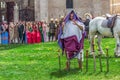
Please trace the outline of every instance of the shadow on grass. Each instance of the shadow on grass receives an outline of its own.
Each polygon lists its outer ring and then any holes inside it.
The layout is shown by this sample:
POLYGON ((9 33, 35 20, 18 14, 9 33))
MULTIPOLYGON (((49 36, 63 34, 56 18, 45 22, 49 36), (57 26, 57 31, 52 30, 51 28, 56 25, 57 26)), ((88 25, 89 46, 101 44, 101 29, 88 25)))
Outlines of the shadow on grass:
POLYGON ((55 72, 53 72, 50 74, 52 78, 52 76, 59 78, 66 76, 70 75, 68 76, 77 74, 81 71, 80 70, 79 68, 74 68, 76 69, 64 70, 59 71, 61 70, 59 70, 55 72))
POLYGON ((8 50, 13 49, 18 47, 25 46, 25 44, 9 44, 7 45, 0 45, 0 51, 4 50, 8 50))

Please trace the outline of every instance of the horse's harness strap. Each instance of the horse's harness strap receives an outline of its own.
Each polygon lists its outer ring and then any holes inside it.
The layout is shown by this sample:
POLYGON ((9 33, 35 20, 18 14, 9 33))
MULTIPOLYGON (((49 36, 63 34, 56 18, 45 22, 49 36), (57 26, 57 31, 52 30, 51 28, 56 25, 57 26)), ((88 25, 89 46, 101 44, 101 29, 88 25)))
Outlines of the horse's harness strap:
POLYGON ((114 35, 113 28, 112 26, 111 31, 113 36, 114 35))
POLYGON ((116 14, 113 18, 112 16, 112 22, 110 26, 107 26, 111 28, 112 35, 114 35, 114 31, 113 30, 117 17, 117 16, 116 14))

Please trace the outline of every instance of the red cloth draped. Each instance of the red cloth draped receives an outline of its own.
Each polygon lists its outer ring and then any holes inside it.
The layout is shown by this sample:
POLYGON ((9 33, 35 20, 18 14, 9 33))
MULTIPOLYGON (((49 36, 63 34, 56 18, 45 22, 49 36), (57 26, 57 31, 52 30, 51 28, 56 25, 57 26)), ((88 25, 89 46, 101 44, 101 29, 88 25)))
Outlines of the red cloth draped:
POLYGON ((67 57, 69 59, 71 59, 75 57, 78 53, 79 52, 84 48, 83 43, 84 45, 84 34, 82 34, 83 38, 79 41, 81 42, 78 42, 77 38, 74 34, 74 36, 72 36, 62 39, 62 42, 64 46, 64 50, 66 51, 67 57), (74 52, 77 52, 77 54, 74 54, 74 52))
POLYGON ((32 35, 30 31, 26 31, 27 37, 27 42, 28 44, 32 44, 32 35))
POLYGON ((32 31, 31 35, 32 33, 32 43, 36 43, 37 41, 37 33, 34 31, 32 31))
POLYGON ((35 43, 40 43, 41 41, 41 36, 40 32, 35 25, 31 28, 33 28, 33 30, 31 34, 32 38, 32 42, 35 43))
POLYGON ((39 31, 37 31, 37 41, 35 42, 40 43, 41 41, 41 35, 39 31))

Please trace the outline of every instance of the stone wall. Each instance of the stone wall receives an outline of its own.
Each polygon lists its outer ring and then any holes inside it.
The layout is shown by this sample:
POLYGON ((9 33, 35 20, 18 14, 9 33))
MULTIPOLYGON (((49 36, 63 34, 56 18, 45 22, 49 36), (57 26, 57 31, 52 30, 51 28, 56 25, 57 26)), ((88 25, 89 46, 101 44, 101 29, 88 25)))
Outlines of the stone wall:
MULTIPOLYGON (((110 13, 110 0, 83 0, 85 1, 81 0, 73 0, 74 5, 73 3, 73 5, 74 9, 80 17, 84 17, 85 12, 86 13, 90 13, 95 16, 100 16, 107 13, 110 13)), ((60 15, 65 15, 67 13, 66 4, 66 0, 49 0, 48 4, 49 6, 49 11, 48 9, 49 13, 49 19, 53 17, 54 18, 59 18, 60 15)))
POLYGON ((66 0, 48 0, 48 9, 49 15, 49 19, 52 18, 58 18, 62 15, 65 15, 66 4, 66 0))
MULTIPOLYGON (((52 18, 60 18, 60 16, 65 15, 67 14, 68 10, 66 8, 66 0, 31 0, 31 3, 30 3, 33 8, 34 8, 35 14, 35 20, 37 21, 44 20, 49 21, 51 17, 52 18)), ((107 13, 110 13, 110 0, 73 0, 73 5, 74 9, 80 17, 84 17, 85 12, 86 13, 90 13, 95 16, 100 16, 107 13)), ((23 1, 21 5, 22 5, 22 9, 23 8, 27 7, 28 3, 28 0, 22 0, 20 1, 23 1)), ((4 0, 8 2, 8 1, 12 1, 19 2, 20 0, 4 0)), ((0 0, 1 1, 3 0, 0 0)))

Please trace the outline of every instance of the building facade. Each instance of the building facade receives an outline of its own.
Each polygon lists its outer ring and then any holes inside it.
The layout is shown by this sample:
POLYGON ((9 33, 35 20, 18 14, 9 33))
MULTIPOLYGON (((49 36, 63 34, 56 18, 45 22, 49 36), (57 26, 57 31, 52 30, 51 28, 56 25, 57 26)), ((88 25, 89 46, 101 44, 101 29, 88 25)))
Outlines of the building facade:
POLYGON ((9 22, 12 21, 17 21, 21 20, 28 21, 37 21, 44 20, 49 21, 50 18, 60 18, 60 16, 63 16, 67 14, 71 9, 74 9, 76 12, 80 17, 84 17, 85 12, 86 13, 89 13, 93 15, 94 17, 103 15, 107 13, 110 13, 111 9, 113 12, 113 2, 112 4, 111 0, 0 0, 0 21, 1 21, 5 20, 9 22))

